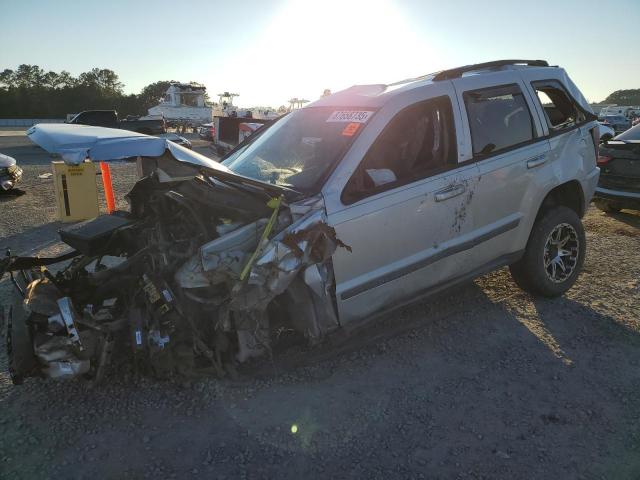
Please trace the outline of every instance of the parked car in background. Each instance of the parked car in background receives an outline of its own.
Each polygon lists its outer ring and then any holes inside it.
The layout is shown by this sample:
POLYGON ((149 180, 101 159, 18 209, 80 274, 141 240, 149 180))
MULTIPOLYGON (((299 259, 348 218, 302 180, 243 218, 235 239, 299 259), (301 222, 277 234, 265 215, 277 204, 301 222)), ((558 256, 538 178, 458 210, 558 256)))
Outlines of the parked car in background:
POLYGON ((205 140, 212 141, 215 137, 215 128, 212 122, 208 124, 205 124, 199 127, 198 128, 198 134, 200 138, 205 140))
POLYGON ((22 178, 23 171, 17 164, 16 160, 12 157, 0 153, 0 190, 5 191, 11 190, 22 178))
POLYGON ((113 110, 90 110, 77 113, 68 123, 73 124, 97 126, 112 128, 119 128, 149 135, 156 135, 166 133, 166 127, 165 120, 161 117, 144 117, 128 116, 123 120, 119 120, 117 111, 113 110))
POLYGON ((165 133, 158 135, 158 137, 165 138, 172 142, 187 148, 192 149, 192 144, 189 140, 184 137, 179 135, 176 133, 165 133))
POLYGON ((598 115, 600 117, 617 115, 621 115, 629 118, 640 115, 640 107, 636 106, 625 106, 613 105, 604 106, 599 112, 598 115))
POLYGON ((611 213, 626 209, 640 210, 640 125, 636 125, 600 147, 598 161, 601 172, 594 198, 594 203, 600 210, 611 213))
POLYGON ((631 121, 626 117, 622 115, 607 115, 600 118, 601 123, 608 125, 613 128, 616 133, 621 133, 625 131, 631 127, 631 121))
POLYGON ((602 122, 598 122, 599 126, 599 130, 600 142, 605 142, 612 139, 616 134, 614 129, 608 124, 602 122))

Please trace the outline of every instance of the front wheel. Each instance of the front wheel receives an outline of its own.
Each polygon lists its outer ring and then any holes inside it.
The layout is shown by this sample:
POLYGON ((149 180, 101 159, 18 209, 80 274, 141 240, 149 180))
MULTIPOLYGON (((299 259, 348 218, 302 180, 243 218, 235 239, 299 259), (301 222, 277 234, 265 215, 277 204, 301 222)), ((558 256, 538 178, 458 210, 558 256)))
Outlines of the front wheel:
POLYGON ((562 295, 574 284, 582 268, 586 249, 586 239, 583 226, 579 217, 574 211, 567 207, 559 206, 546 211, 534 224, 524 255, 519 261, 510 266, 511 275, 519 286, 530 293, 547 297, 554 297, 562 295))

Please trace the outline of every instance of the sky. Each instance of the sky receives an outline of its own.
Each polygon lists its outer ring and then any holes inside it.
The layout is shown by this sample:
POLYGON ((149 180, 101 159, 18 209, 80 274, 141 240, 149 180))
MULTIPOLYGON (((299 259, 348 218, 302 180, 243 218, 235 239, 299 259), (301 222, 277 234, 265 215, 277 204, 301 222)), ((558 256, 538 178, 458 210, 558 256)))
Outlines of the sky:
POLYGON ((603 0, 540 0, 533 2, 498 0, 243 0, 185 2, 158 0, 0 0, 0 69, 15 69, 20 63, 36 64, 47 70, 66 70, 75 75, 95 67, 113 69, 125 85, 125 93, 138 93, 145 85, 160 80, 195 81, 205 84, 211 98, 217 101, 217 94, 226 90, 240 94, 235 103, 243 107, 284 105, 293 97, 316 100, 326 87, 335 92, 355 84, 391 82, 457 66, 504 58, 544 59, 564 67, 589 101, 600 101, 617 89, 640 88, 640 58, 637 35, 640 22, 640 0, 616 0, 615 6, 603 0))

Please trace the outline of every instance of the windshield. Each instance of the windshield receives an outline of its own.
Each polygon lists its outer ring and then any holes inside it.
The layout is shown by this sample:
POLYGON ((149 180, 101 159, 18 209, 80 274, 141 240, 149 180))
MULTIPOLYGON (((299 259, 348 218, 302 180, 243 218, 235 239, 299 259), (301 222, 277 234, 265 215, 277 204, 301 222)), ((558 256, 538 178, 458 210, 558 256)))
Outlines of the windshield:
POLYGON ((333 107, 311 107, 294 111, 278 121, 254 140, 230 155, 222 164, 237 174, 274 184, 289 187, 302 192, 310 192, 323 180, 333 166, 344 154, 373 112, 356 110, 340 111, 333 107))

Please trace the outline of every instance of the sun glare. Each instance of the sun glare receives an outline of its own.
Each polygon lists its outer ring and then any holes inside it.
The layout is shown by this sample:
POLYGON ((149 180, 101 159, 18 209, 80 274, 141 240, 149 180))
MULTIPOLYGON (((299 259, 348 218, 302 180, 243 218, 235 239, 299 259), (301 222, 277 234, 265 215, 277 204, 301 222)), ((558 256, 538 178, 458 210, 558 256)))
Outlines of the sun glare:
POLYGON ((296 96, 316 100, 325 88, 336 91, 357 83, 373 83, 388 82, 429 72, 437 62, 436 56, 422 40, 426 35, 419 35, 413 30, 401 11, 391 0, 357 0, 351 1, 325 0, 320 3, 298 0, 293 0, 277 13, 263 34, 261 43, 255 46, 251 61, 250 71, 260 75, 260 82, 247 86, 256 94, 260 93, 263 98, 285 98, 296 96))

